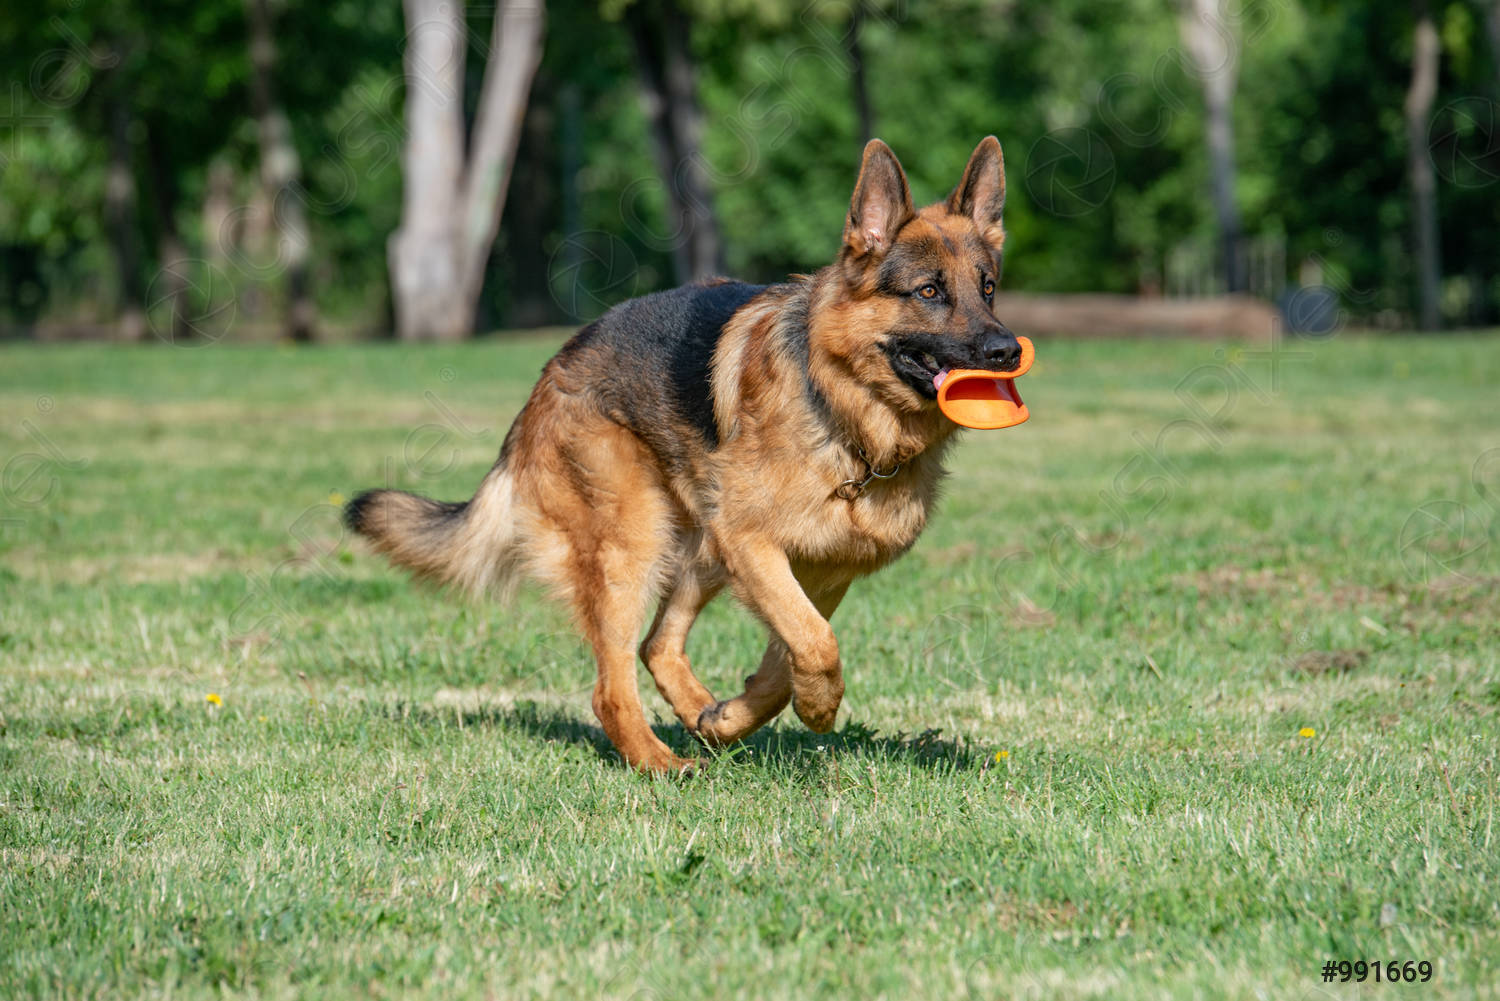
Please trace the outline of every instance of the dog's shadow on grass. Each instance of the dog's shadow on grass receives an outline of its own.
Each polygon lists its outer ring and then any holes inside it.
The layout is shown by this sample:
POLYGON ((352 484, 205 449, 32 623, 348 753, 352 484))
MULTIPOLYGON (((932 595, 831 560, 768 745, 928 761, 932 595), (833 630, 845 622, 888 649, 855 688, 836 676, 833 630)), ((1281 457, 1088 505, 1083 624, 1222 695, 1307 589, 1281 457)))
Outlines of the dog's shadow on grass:
MULTIPOLYGON (((889 736, 858 722, 849 722, 841 730, 821 735, 792 725, 771 724, 739 744, 717 751, 707 750, 680 725, 657 723, 652 730, 678 754, 707 760, 710 769, 747 768, 821 774, 832 759, 909 764, 933 770, 960 771, 979 767, 985 758, 960 738, 949 740, 933 729, 913 736, 901 732, 889 736)), ((564 709, 523 703, 507 707, 486 707, 462 712, 464 724, 517 732, 536 740, 584 745, 604 759, 619 762, 619 755, 599 725, 584 721, 564 709)), ((452 718, 451 713, 413 708, 408 718, 452 718)))

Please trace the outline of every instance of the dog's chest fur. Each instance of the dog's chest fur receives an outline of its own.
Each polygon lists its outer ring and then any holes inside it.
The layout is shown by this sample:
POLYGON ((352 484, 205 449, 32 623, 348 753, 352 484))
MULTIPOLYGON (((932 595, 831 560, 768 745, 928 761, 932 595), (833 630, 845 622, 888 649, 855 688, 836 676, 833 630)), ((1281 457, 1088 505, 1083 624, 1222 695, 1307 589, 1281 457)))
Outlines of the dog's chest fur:
POLYGON ((859 563, 864 573, 873 572, 907 552, 916 541, 927 523, 930 501, 924 500, 911 484, 882 484, 871 484, 865 493, 852 501, 836 499, 831 503, 843 506, 842 516, 834 516, 828 520, 836 528, 826 551, 817 555, 823 558, 845 563, 859 563))
POLYGON ((782 478, 772 496, 765 483, 728 482, 723 485, 733 492, 739 486, 758 496, 747 505, 743 496, 725 505, 730 509, 757 513, 764 530, 769 530, 792 559, 805 565, 830 564, 844 568, 846 578, 874 572, 907 552, 923 531, 936 498, 936 484, 942 474, 934 460, 912 462, 888 480, 872 479, 854 499, 845 499, 834 492, 848 470, 844 464, 826 464, 811 456, 795 478, 782 478))

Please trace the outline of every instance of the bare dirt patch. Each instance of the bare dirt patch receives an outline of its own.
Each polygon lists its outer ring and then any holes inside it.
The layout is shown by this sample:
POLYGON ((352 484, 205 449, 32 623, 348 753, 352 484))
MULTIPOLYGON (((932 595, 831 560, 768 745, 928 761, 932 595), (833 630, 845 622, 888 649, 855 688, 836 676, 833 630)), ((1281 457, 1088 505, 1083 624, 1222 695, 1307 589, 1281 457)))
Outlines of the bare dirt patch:
POLYGON ((1293 668, 1300 673, 1312 676, 1349 673, 1363 666, 1370 656, 1369 650, 1363 648, 1310 651, 1299 655, 1293 662, 1293 668))

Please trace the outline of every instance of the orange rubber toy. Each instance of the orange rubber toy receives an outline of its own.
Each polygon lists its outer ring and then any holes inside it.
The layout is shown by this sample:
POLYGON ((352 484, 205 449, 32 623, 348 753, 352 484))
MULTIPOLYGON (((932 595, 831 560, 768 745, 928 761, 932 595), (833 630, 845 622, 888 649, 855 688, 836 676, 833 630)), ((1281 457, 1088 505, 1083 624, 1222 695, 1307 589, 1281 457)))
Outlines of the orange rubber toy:
POLYGON ((939 408, 949 419, 964 427, 984 430, 1001 429, 1016 426, 1028 420, 1030 412, 1020 397, 1014 380, 1027 373, 1034 362, 1034 346, 1030 339, 1024 336, 1016 338, 1022 350, 1020 361, 1014 370, 1003 372, 976 370, 956 370, 940 373, 936 380, 939 408))

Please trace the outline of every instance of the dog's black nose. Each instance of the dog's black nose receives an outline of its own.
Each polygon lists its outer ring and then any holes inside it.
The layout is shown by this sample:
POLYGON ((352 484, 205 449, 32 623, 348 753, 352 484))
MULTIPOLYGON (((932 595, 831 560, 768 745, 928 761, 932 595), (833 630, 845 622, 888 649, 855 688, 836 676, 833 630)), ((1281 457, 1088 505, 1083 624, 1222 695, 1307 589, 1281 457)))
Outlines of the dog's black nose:
POLYGON ((1007 330, 1001 329, 984 334, 981 343, 981 353, 986 366, 1003 372, 1017 367, 1021 358, 1021 348, 1017 339, 1007 330))

